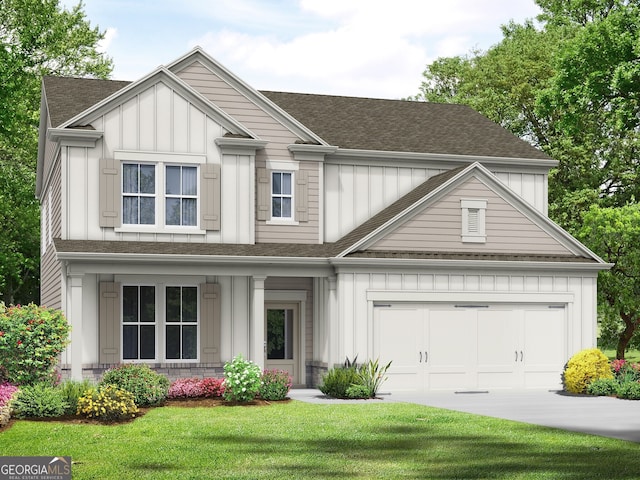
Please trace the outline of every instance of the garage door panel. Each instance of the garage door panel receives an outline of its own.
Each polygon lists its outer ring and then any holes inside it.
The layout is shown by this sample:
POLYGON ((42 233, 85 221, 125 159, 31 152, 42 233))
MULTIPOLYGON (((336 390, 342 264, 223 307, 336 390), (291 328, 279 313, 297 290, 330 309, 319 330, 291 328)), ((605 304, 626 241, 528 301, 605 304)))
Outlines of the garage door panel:
POLYGON ((419 308, 408 308, 376 307, 374 315, 375 355, 384 365, 391 360, 392 364, 387 372, 388 379, 384 384, 383 390, 402 391, 423 389, 424 379, 422 369, 422 365, 418 356, 422 350, 422 333, 424 329, 423 310, 419 308))
POLYGON ((435 304, 409 304, 374 309, 374 353, 382 362, 393 361, 384 389, 389 391, 460 390, 466 389, 551 388, 559 385, 566 352, 566 309, 537 305, 493 304, 482 308, 435 304))

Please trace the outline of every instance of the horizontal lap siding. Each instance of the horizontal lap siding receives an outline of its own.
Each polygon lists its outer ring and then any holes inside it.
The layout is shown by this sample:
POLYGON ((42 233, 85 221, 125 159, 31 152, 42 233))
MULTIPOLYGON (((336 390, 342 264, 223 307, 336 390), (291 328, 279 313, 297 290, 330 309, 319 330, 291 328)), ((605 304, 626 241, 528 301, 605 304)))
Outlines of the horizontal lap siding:
MULTIPOLYGON (((61 264, 55 257, 55 250, 53 244, 48 245, 45 253, 41 258, 41 282, 40 303, 49 307, 58 309, 62 308, 62 275, 62 268, 61 264)), ((43 193, 43 198, 47 198, 49 190, 52 192, 50 209, 51 221, 51 238, 61 238, 62 225, 61 214, 61 164, 58 158, 53 171, 50 184, 47 191, 43 193)))
MULTIPOLYGON (((256 155, 256 168, 266 168, 266 160, 291 160, 292 156, 287 147, 299 138, 230 85, 202 65, 196 62, 178 73, 179 77, 261 139, 269 142, 264 150, 259 150, 256 155)), ((308 202, 309 220, 295 225, 271 225, 264 221, 256 221, 255 232, 255 243, 276 242, 319 243, 319 214, 320 210, 319 173, 318 164, 313 162, 300 162, 299 168, 309 171, 308 186, 308 202)))
POLYGON ((474 179, 467 182, 443 199, 411 219, 371 247, 370 250, 380 250, 458 252, 517 253, 530 254, 566 254, 571 253, 534 223, 479 181, 474 179), (461 239, 462 229, 461 198, 487 199, 486 218, 486 243, 463 243, 461 239))

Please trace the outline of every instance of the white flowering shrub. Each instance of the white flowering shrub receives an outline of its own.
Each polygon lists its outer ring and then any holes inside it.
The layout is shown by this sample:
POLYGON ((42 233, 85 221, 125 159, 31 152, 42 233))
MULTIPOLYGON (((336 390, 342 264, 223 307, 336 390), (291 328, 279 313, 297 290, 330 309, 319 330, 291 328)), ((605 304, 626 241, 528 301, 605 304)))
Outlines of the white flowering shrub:
POLYGON ((225 363, 224 370, 224 400, 232 402, 245 403, 254 400, 258 393, 260 388, 261 368, 251 361, 245 360, 242 355, 238 355, 230 362, 225 363))

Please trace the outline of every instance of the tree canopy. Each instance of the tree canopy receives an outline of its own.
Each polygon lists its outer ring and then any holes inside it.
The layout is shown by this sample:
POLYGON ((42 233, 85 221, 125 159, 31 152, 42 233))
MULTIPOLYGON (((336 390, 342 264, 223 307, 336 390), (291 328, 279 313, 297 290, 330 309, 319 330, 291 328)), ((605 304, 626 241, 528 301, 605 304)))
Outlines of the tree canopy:
POLYGON ((81 2, 69 10, 61 7, 58 0, 1 0, 0 5, 0 174, 2 178, 0 184, 0 299, 8 303, 27 303, 39 300, 39 205, 35 198, 35 173, 37 152, 41 82, 43 75, 68 75, 107 78, 112 69, 112 61, 99 51, 98 45, 105 35, 87 20, 81 2))
MULTIPOLYGON (((503 40, 486 51, 473 51, 465 56, 438 59, 426 68, 420 92, 412 99, 467 104, 539 148, 559 162, 559 166, 551 171, 549 182, 549 216, 573 234, 579 234, 586 222, 598 220, 594 213, 587 215, 592 204, 602 208, 624 208, 640 197, 640 4, 632 0, 535 0, 543 12, 538 18, 521 24, 511 23, 503 27, 503 40)), ((605 296, 616 294, 606 289, 618 288, 619 284, 600 279, 599 287, 605 296)), ((592 249, 603 256, 596 241, 592 249)))

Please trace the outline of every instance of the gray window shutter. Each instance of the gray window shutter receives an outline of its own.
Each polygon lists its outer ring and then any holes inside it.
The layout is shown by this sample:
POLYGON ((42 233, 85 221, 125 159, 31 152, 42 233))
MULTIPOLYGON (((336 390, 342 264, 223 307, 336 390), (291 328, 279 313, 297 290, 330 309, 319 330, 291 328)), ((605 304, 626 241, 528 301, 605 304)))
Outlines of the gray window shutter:
POLYGON ((201 228, 205 230, 210 230, 219 231, 221 223, 220 217, 221 211, 221 189, 220 168, 220 164, 204 164, 200 166, 201 186, 201 192, 200 196, 201 206, 201 228))
POLYGON ((116 160, 102 158, 99 162, 99 202, 100 214, 99 223, 100 227, 117 227, 121 226, 121 192, 120 169, 120 162, 116 160))
POLYGON ((269 172, 264 168, 257 168, 257 220, 269 220, 271 217, 271 196, 269 172))
POLYGON ((200 294, 201 300, 200 305, 201 363, 220 363, 220 335, 221 313, 220 288, 219 284, 204 283, 200 285, 200 294))
POLYGON ((299 170, 296 174, 296 181, 295 202, 296 216, 295 220, 299 222, 308 222, 309 217, 308 214, 308 171, 304 170, 299 170))
POLYGON ((99 361, 102 364, 115 364, 120 363, 120 331, 121 327, 120 314, 120 284, 111 282, 100 282, 99 287, 99 361))

